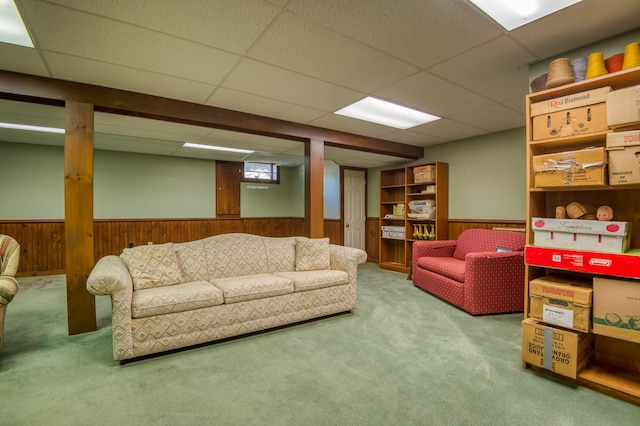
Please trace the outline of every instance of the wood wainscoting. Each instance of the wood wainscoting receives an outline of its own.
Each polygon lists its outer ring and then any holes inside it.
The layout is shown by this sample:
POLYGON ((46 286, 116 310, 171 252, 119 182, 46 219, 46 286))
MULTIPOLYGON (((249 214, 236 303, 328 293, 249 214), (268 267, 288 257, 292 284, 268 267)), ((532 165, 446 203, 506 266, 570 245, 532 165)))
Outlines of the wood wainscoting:
MULTIPOLYGON (((185 242, 225 233, 240 232, 273 237, 304 235, 304 218, 277 218, 199 219, 122 219, 112 220, 102 219, 94 221, 94 245, 95 261, 106 255, 118 255, 131 244, 135 246, 151 243, 158 244, 169 242, 185 242)), ((63 220, 11 221, 0 221, 0 234, 10 235, 18 241, 21 247, 21 252, 18 276, 61 274, 65 273, 65 232, 63 220)), ((343 240, 342 220, 325 220, 325 236, 330 238, 331 243, 342 244, 343 240)))
MULTIPOLYGON (((471 219, 449 219, 448 224, 448 239, 456 239, 464 230, 474 228, 484 228, 488 229, 499 228, 507 228, 517 230, 524 230, 527 223, 523 220, 493 220, 471 219)), ((379 240, 380 234, 379 225, 379 218, 375 218, 369 217, 366 222, 366 251, 368 255, 368 261, 373 262, 378 262, 379 254, 379 240)))

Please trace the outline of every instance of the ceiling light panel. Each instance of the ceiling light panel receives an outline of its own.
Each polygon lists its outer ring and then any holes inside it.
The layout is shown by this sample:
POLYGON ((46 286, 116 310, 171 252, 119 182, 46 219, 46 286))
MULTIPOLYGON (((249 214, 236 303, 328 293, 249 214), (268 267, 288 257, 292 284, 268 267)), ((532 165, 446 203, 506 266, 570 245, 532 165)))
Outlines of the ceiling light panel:
POLYGON ((406 129, 440 119, 439 117, 372 97, 368 97, 335 112, 336 114, 371 122, 388 126, 400 129, 406 129))
POLYGON ((581 0, 469 0, 473 3, 506 29, 509 31, 516 28, 553 13, 579 2, 581 0))
POLYGON ((0 42, 34 48, 33 44, 29 34, 23 22, 20 14, 13 0, 0 0, 0 42))

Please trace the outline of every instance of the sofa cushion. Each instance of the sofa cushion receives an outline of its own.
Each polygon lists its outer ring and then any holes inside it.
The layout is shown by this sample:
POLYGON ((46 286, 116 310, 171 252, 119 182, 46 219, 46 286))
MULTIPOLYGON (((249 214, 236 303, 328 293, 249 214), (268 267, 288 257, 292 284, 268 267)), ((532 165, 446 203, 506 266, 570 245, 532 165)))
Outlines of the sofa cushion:
POLYGON ((174 243, 174 248, 183 277, 183 282, 187 283, 197 281, 206 281, 210 278, 203 240, 197 240, 195 241, 180 243, 174 243))
POLYGON ((453 256, 458 259, 463 260, 468 253, 477 252, 496 252, 498 247, 510 249, 513 251, 523 251, 525 244, 525 233, 519 232, 485 229, 474 228, 466 230, 460 234, 457 240, 456 247, 453 256))
POLYGON ((263 237, 255 235, 238 233, 230 233, 209 237, 203 240, 209 273, 210 278, 232 277, 246 275, 263 274, 268 272, 268 266, 265 246, 263 241, 263 237))
POLYGON ((158 315, 187 311, 224 304, 223 291, 206 281, 189 282, 170 286, 145 289, 134 291, 132 295, 132 318, 143 318, 158 315))
POLYGON ((347 284, 349 281, 348 273, 338 270, 318 270, 314 271, 304 271, 282 272, 277 272, 274 275, 292 280, 295 291, 306 291, 338 285, 347 284))
POLYGON ((465 261, 450 257, 420 257, 417 262, 417 267, 428 270, 435 273, 449 278, 464 284, 465 276, 465 267, 466 263, 465 261))
POLYGON ((172 243, 141 246, 131 248, 125 248, 120 256, 128 268, 132 278, 134 289, 137 290, 171 285, 183 282, 183 278, 172 243))
POLYGON ((268 268, 267 272, 270 273, 286 271, 294 271, 295 269, 296 252, 295 248, 296 240, 294 237, 263 237, 263 240, 267 255, 268 268))
POLYGON ((329 238, 319 238, 315 239, 305 238, 296 238, 296 254, 295 271, 325 270, 330 269, 330 261, 329 238))
POLYGON ((223 291, 225 304, 233 303, 293 293, 294 289, 292 281, 288 279, 269 274, 257 274, 255 275, 249 275, 233 277, 212 279, 211 283, 223 291))

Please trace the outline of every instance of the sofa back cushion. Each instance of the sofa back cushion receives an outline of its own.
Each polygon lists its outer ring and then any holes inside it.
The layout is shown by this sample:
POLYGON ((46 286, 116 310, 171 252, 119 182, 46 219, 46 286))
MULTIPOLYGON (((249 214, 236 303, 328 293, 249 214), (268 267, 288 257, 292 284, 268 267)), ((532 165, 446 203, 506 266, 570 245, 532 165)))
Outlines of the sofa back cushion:
POLYGON ((296 252, 296 241, 295 237, 263 237, 263 240, 267 256, 268 269, 268 273, 282 272, 295 271, 296 252))
POLYGON ((268 273, 268 264, 265 246, 263 241, 263 237, 255 235, 239 233, 229 233, 208 237, 203 240, 209 273, 209 278, 219 278, 258 274, 268 273))
POLYGON ((323 270, 331 269, 330 264, 329 238, 317 238, 313 239, 304 237, 296 237, 296 253, 295 270, 298 271, 323 270))
POLYGON ((468 229, 460 234, 457 240, 456 247, 452 256, 463 261, 468 253, 479 252, 495 252, 501 249, 506 249, 514 251, 520 251, 524 250, 525 242, 525 234, 521 232, 492 230, 488 229, 468 229))
POLYGON ((120 257, 127 266, 133 282, 134 290, 167 286, 177 284, 183 282, 183 278, 176 254, 171 243, 164 244, 155 244, 124 249, 120 257))
POLYGON ((183 282, 187 283, 192 282, 209 280, 209 269, 207 263, 207 258, 205 252, 205 248, 203 240, 197 240, 195 241, 180 243, 174 243, 174 248, 183 276, 183 282))

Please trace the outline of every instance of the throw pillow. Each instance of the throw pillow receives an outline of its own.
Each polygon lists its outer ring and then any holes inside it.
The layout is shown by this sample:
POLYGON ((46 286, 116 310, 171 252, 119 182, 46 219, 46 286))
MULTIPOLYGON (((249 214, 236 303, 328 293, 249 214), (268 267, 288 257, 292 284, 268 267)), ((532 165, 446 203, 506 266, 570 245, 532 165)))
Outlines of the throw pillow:
POLYGON ((172 243, 150 245, 124 249, 120 256, 127 266, 132 277, 134 290, 167 286, 183 282, 183 278, 172 243))
POLYGON ((296 240, 296 258, 295 269, 298 271, 321 270, 331 269, 330 268, 329 238, 313 239, 302 238, 296 240))

